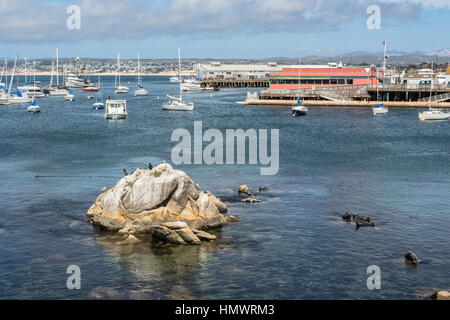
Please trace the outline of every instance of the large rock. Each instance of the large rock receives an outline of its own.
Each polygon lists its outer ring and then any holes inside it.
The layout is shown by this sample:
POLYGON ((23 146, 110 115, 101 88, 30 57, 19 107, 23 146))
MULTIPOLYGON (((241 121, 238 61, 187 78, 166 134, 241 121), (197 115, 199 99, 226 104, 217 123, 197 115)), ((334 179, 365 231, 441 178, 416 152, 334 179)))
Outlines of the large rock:
MULTIPOLYGON (((227 210, 226 205, 209 192, 198 190, 190 177, 182 171, 174 170, 169 164, 163 163, 151 170, 137 169, 133 174, 123 177, 113 188, 105 190, 97 197, 96 201, 88 211, 87 216, 91 223, 100 225, 109 230, 134 233, 151 232, 155 234, 167 232, 163 230, 154 231, 154 226, 158 226, 168 222, 185 223, 188 227, 198 229, 205 229, 222 226, 227 222, 223 215, 227 210)), ((175 235, 169 234, 175 241, 179 240, 175 231, 175 235)))

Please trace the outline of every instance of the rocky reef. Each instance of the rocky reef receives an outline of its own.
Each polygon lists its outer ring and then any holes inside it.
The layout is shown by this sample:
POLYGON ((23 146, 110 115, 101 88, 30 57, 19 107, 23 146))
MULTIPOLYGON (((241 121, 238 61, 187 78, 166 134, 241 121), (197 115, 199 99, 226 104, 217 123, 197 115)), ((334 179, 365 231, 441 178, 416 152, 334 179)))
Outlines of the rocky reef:
POLYGON ((151 233, 153 237, 168 242, 178 244, 198 244, 202 241, 216 240, 214 236, 203 230, 220 227, 234 220, 228 220, 224 215, 227 211, 227 207, 223 202, 208 191, 202 191, 185 172, 173 169, 169 164, 163 163, 152 169, 138 169, 130 175, 125 176, 111 189, 103 188, 96 200, 87 213, 87 217, 92 224, 99 225, 108 230, 130 235, 126 241, 133 243, 139 241, 133 234, 146 233, 151 233))

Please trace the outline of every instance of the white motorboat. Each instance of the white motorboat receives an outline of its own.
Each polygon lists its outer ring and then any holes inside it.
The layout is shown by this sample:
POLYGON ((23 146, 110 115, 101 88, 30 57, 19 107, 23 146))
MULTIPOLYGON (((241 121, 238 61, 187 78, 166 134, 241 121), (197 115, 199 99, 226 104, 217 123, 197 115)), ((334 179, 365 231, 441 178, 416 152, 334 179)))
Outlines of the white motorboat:
POLYGON ((450 117, 450 113, 442 111, 441 109, 435 109, 430 106, 428 110, 420 112, 418 114, 420 121, 431 121, 448 120, 450 117))
POLYGON ((170 82, 173 83, 177 83, 181 81, 180 78, 181 77, 170 77, 170 82))
POLYGON ((115 90, 114 93, 117 94, 129 93, 129 88, 121 85, 120 72, 120 53, 118 53, 117 60, 117 70, 115 78, 115 87, 114 85, 115 90))
MULTIPOLYGON (((171 99, 171 101, 163 103, 162 109, 164 110, 175 111, 193 111, 194 107, 194 103, 190 102, 185 102, 183 101, 182 92, 183 92, 181 82, 180 85, 180 94, 179 98, 168 95, 166 96, 171 99)), ((179 70, 181 75, 181 61, 180 48, 178 48, 179 66, 179 70)))
POLYGON ((148 91, 143 87, 141 83, 140 68, 140 55, 138 51, 138 77, 137 81, 138 89, 134 91, 134 95, 137 96, 143 96, 148 95, 148 91))
POLYGON ((105 108, 105 119, 112 120, 126 119, 127 117, 127 113, 126 100, 113 100, 109 99, 106 101, 105 108))
POLYGON ((49 91, 51 97, 52 96, 64 96, 64 97, 68 94, 68 90, 66 89, 61 88, 57 88, 49 91))
POLYGON ((28 108, 28 112, 31 113, 38 113, 40 112, 40 108, 37 104, 36 99, 33 99, 33 103, 28 108))
POLYGON ((377 106, 372 108, 372 111, 374 115, 378 115, 387 114, 389 110, 388 108, 383 106, 383 104, 377 104, 377 106))
POLYGON ((65 100, 70 101, 75 101, 75 96, 70 89, 67 94, 64 97, 65 100))

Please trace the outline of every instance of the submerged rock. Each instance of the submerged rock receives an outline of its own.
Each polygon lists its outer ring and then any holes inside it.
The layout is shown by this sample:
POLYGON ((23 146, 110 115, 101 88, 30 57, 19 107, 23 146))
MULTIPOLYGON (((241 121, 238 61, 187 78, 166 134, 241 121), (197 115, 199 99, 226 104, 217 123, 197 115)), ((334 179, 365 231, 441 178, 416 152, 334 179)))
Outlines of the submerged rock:
POLYGON ((249 189, 247 185, 242 185, 238 187, 237 192, 240 193, 249 193, 249 189))
POLYGON ((408 264, 416 265, 420 263, 421 262, 415 253, 411 251, 408 251, 405 255, 405 262, 408 264))
POLYGON ((123 177, 116 186, 99 195, 93 206, 88 210, 87 215, 91 223, 98 224, 109 230, 117 231, 124 228, 133 229, 138 232, 150 232, 151 226, 178 221, 185 222, 190 228, 203 229, 222 226, 225 222, 224 214, 227 209, 226 205, 213 195, 211 193, 197 190, 191 178, 184 171, 175 170, 168 164, 164 163, 151 170, 137 169, 133 174, 123 177))
POLYGON ((450 292, 448 291, 441 290, 436 292, 431 296, 431 299, 436 300, 450 300, 450 292))
POLYGON ((231 215, 226 218, 227 222, 239 222, 242 220, 232 215, 231 215))

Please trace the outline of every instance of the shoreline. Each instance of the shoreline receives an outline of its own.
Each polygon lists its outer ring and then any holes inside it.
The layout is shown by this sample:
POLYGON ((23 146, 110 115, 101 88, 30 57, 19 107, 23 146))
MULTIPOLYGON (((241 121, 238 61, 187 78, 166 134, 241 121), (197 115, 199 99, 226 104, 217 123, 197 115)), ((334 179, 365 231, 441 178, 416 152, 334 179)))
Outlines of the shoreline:
MULTIPOLYGON (((151 73, 141 73, 140 76, 143 77, 147 76, 151 77, 156 76, 168 76, 166 77, 178 76, 178 72, 167 71, 169 72, 151 73)), ((114 72, 107 72, 103 73, 86 73, 80 76, 88 77, 91 76, 114 76, 117 74, 114 72)), ((29 72, 31 73, 27 73, 27 77, 31 78, 34 76, 51 76, 52 74, 51 72, 39 72, 33 73, 29 72)), ((185 71, 181 73, 181 76, 188 77, 196 76, 196 72, 192 70, 193 71, 185 71)), ((136 76, 140 75, 136 72, 120 72, 120 76, 136 76)), ((10 77, 11 73, 7 72, 4 76, 10 77)), ((24 74, 19 74, 19 77, 24 77, 24 74)), ((58 75, 62 78, 62 73, 58 75)), ((54 73, 53 75, 56 77, 54 73)), ((14 76, 17 77, 17 75, 14 76)))

